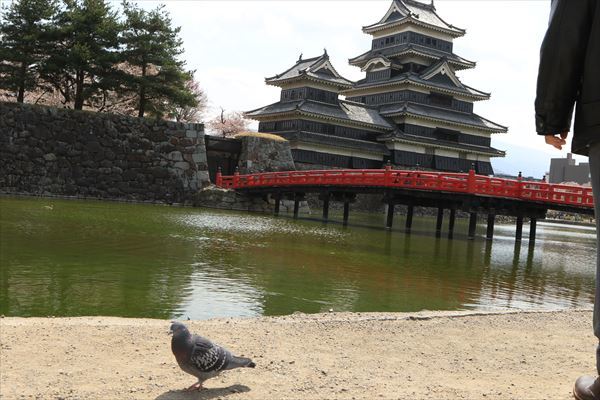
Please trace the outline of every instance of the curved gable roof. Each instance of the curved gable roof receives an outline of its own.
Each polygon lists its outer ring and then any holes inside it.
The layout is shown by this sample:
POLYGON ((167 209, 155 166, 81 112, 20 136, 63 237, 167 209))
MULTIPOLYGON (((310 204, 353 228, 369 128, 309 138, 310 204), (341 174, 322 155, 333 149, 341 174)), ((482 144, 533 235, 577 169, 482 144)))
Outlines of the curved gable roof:
POLYGON ((416 0, 393 0, 392 4, 382 19, 378 23, 363 27, 363 31, 368 33, 377 31, 398 24, 412 22, 436 30, 440 30, 454 36, 461 36, 465 34, 465 30, 456 27, 446 22, 437 13, 434 4, 426 4, 416 0))
POLYGON ((281 82, 298 79, 307 78, 311 78, 343 88, 352 86, 353 82, 341 76, 335 69, 331 63, 326 50, 323 55, 303 60, 301 55, 299 59, 292 67, 281 73, 265 79, 266 83, 277 86, 281 82))

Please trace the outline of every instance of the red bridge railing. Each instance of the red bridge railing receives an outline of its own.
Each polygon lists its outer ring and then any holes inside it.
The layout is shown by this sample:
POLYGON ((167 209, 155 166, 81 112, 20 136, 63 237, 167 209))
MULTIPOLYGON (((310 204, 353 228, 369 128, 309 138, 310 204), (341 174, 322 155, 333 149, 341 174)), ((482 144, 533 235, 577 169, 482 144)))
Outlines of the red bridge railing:
POLYGON ((275 187, 312 186, 372 187, 398 188, 428 191, 453 192, 558 204, 593 208, 594 204, 592 189, 588 187, 575 186, 490 177, 476 174, 472 170, 468 173, 455 173, 394 170, 388 167, 386 169, 372 170, 320 170, 275 172, 241 175, 237 173, 232 176, 223 176, 219 171, 216 178, 216 186, 229 189, 241 189, 275 187))

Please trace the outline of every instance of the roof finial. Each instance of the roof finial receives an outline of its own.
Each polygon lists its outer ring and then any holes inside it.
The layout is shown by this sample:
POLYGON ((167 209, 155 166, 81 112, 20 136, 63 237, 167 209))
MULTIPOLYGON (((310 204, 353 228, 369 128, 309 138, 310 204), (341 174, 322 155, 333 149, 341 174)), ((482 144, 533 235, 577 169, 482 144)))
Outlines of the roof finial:
POLYGON ((298 61, 301 61, 303 56, 303 53, 300 53, 298 61))
POLYGON ((326 48, 324 48, 324 54, 322 54, 326 57, 328 57, 328 54, 326 48))
POLYGON ((435 11, 435 0, 431 0, 431 6, 435 11))

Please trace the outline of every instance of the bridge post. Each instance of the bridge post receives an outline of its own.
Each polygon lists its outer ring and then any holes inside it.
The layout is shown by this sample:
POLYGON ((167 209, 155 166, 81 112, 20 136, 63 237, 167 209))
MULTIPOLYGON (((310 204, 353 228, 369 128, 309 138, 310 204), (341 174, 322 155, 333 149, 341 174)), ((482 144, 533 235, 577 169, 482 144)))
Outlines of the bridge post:
POLYGON ((406 222, 406 226, 405 228, 407 232, 411 232, 410 231, 412 227, 413 218, 414 210, 414 206, 412 205, 408 205, 407 211, 406 222))
POLYGON ((222 187, 222 172, 221 167, 218 167, 217 172, 215 178, 215 185, 218 187, 222 187))
POLYGON ((516 239, 517 241, 521 241, 522 240, 523 220, 523 216, 519 215, 521 216, 517 216, 516 227, 516 239))
POLYGON ((386 226, 388 229, 392 229, 393 225, 394 212, 395 208, 395 204, 391 202, 389 204, 388 202, 387 213, 387 217, 386 226))
POLYGON ((385 169, 384 176, 384 186, 387 187, 391 186, 392 176, 392 168, 391 163, 388 159, 388 161, 384 169, 385 169))
POLYGON ((486 239, 488 240, 492 240, 494 235, 495 216, 496 215, 492 213, 488 214, 487 222, 487 226, 486 239))
POLYGON ((477 217, 477 213, 475 212, 471 212, 470 215, 469 225, 468 238, 471 239, 471 240, 475 238, 476 230, 477 217))
POLYGON ((529 240, 530 244, 534 242, 536 238, 537 222, 537 218, 531 217, 530 220, 530 225, 529 240))
POLYGON ((294 203, 293 218, 296 219, 298 218, 299 210, 299 203, 300 201, 297 195, 295 195, 294 198, 294 203))
POLYGON ((234 173, 233 182, 233 189, 238 188, 239 184, 240 178, 239 168, 237 166, 236 169, 234 173))
POLYGON ((275 195, 275 201, 274 214, 275 216, 279 216, 280 211, 281 195, 282 194, 278 193, 276 194, 275 195))
POLYGON ((476 192, 476 174, 474 168, 471 168, 468 173, 467 182, 467 191, 472 194, 476 192))
POLYGON ((456 210, 455 208, 451 208, 450 211, 449 221, 449 225, 448 230, 449 228, 448 237, 450 239, 454 238, 453 237, 454 230, 455 226, 456 214, 456 210))
POLYGON ((444 210, 442 207, 438 207, 438 211, 436 223, 436 237, 442 236, 441 235, 442 226, 443 224, 444 210))
POLYGON ((343 224, 346 225, 348 224, 349 214, 349 207, 350 203, 347 201, 344 202, 343 220, 343 224))

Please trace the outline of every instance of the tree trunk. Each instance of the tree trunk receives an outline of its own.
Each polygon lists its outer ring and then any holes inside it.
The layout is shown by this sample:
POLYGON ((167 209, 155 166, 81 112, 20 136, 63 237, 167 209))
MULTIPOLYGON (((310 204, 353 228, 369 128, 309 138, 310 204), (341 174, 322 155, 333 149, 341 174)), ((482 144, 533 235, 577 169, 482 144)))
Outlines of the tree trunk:
POLYGON ((142 81, 140 87, 139 98, 140 96, 139 102, 138 117, 144 117, 146 102, 145 85, 146 67, 145 62, 142 66, 142 81))
POLYGON ((17 102, 19 103, 23 103, 24 101, 25 85, 26 76, 25 78, 26 72, 26 66, 25 62, 22 62, 21 64, 19 80, 19 85, 17 97, 17 102))
POLYGON ((74 109, 77 110, 82 110, 84 101, 83 96, 84 73, 83 71, 78 71, 76 75, 76 89, 74 105, 74 109))

